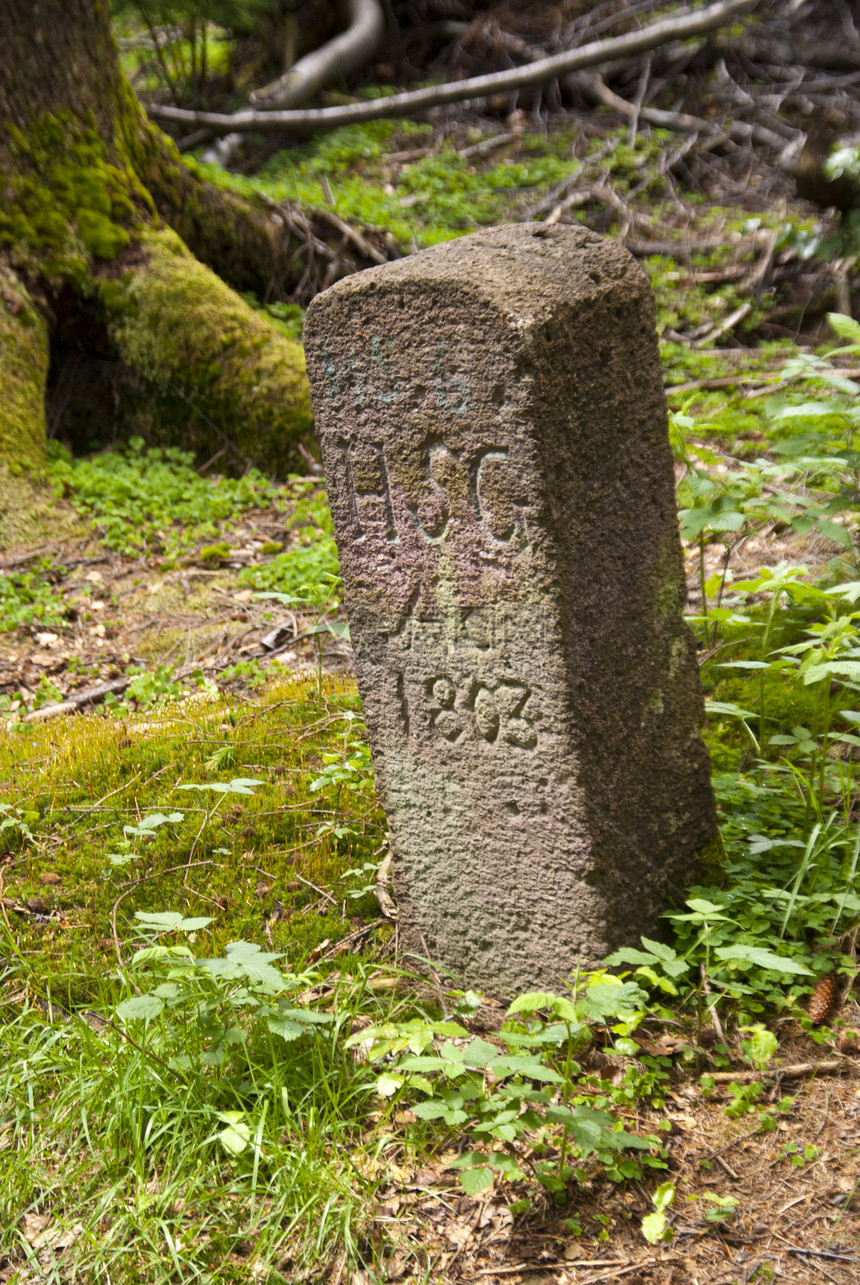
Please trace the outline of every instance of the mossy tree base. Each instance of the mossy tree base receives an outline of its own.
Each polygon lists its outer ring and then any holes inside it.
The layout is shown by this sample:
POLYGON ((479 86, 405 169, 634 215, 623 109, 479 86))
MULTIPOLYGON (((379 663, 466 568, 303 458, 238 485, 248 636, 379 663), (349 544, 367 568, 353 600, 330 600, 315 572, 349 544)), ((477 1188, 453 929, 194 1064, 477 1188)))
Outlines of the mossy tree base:
POLYGON ((192 168, 184 166, 174 146, 148 121, 121 72, 111 35, 107 0, 9 0, 4 16, 5 49, 0 56, 0 169, 5 181, 0 210, 0 460, 16 469, 42 461, 46 436, 45 398, 51 341, 58 352, 70 346, 81 360, 115 361, 130 379, 117 379, 112 387, 137 389, 127 406, 115 404, 105 438, 126 423, 212 454, 229 439, 247 459, 266 471, 284 472, 299 462, 298 444, 310 441, 311 411, 302 350, 244 302, 215 272, 239 288, 265 292, 274 278, 289 285, 290 246, 264 209, 206 184, 192 168))
POLYGON ((0 264, 0 425, 0 458, 17 469, 29 462, 40 462, 44 449, 46 434, 45 395, 49 357, 48 331, 44 318, 25 288, 12 271, 0 264))
POLYGON ((296 462, 295 441, 310 438, 312 419, 301 344, 274 333, 271 325, 192 255, 173 231, 149 229, 141 235, 140 246, 147 260, 146 270, 133 270, 101 282, 100 295, 108 319, 108 331, 124 363, 167 395, 161 398, 161 422, 184 423, 183 440, 201 452, 215 453, 225 447, 224 434, 248 461, 265 470, 282 474, 296 462))

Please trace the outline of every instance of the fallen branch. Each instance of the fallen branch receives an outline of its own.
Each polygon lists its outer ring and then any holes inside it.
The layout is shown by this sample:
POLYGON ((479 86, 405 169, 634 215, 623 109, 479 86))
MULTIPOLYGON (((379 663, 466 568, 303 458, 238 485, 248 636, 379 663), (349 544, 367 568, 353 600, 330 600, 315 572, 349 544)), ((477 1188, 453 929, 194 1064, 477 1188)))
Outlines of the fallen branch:
POLYGON ((694 340, 691 346, 696 349, 712 342, 721 335, 735 326, 749 314, 753 306, 751 302, 747 301, 741 305, 719 324, 707 330, 705 334, 694 340))
POLYGON ((845 1059, 829 1059, 817 1063, 808 1062, 775 1067, 762 1071, 712 1072, 709 1078, 716 1083, 751 1083, 763 1078, 775 1078, 779 1079, 798 1078, 819 1073, 833 1072, 846 1068, 845 1059))
POLYGON ((372 57, 381 42, 385 27, 384 14, 378 0, 349 0, 350 24, 348 29, 301 59, 281 77, 249 95, 251 104, 264 110, 289 107, 308 99, 320 88, 335 77, 344 75, 360 67, 372 57))
MULTIPOLYGON (((580 75, 570 78, 571 84, 594 100, 634 120, 642 120, 660 127, 676 131, 700 133, 708 137, 724 136, 732 141, 747 144, 751 142, 775 148, 782 152, 786 150, 786 139, 781 135, 760 125, 738 120, 729 120, 718 118, 708 120, 681 112, 666 111, 648 106, 640 106, 637 111, 636 105, 622 98, 610 89, 599 75, 580 75)), ((798 141, 803 135, 799 129, 795 134, 798 141)))
MULTIPOLYGON (((350 25, 345 31, 301 59, 281 77, 249 95, 250 104, 262 110, 284 109, 296 106, 305 101, 335 77, 344 75, 360 67, 370 59, 381 42, 384 33, 385 19, 379 0, 349 0, 350 25)), ((229 134, 205 154, 204 158, 226 165, 241 142, 241 133, 229 134)))
POLYGON ((724 26, 740 14, 756 7, 758 0, 721 0, 714 4, 679 17, 664 19, 622 36, 597 42, 520 67, 456 82, 342 106, 301 111, 269 111, 247 110, 232 114, 207 113, 161 105, 152 105, 148 112, 154 119, 207 127, 217 134, 273 130, 285 132, 312 132, 370 120, 406 116, 445 104, 480 98, 543 84, 563 76, 619 58, 636 57, 673 40, 689 38, 724 26))
POLYGON ((26 724, 45 721, 67 713, 74 713, 88 705, 101 703, 108 694, 118 694, 124 692, 132 682, 132 675, 103 683, 70 696, 64 702, 47 704, 27 714, 21 721, 26 724))
POLYGON ((808 1256, 853 1263, 860 1261, 855 1257, 838 1253, 831 1251, 797 1247, 788 1247, 787 1252, 790 1255, 802 1258, 808 1256))
POLYGON ((717 1010, 717 1001, 713 998, 704 962, 700 966, 700 976, 708 1010, 714 1030, 719 1040, 725 1045, 727 1042, 717 1010))

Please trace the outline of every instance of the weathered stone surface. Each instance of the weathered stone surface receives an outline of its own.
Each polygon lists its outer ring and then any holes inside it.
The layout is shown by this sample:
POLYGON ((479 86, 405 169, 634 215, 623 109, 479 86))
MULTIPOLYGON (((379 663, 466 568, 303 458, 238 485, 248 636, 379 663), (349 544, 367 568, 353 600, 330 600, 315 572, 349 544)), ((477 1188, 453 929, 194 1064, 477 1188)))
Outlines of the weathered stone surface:
POLYGON ((438 961, 464 982, 504 999, 533 986, 556 986, 581 962, 592 966, 611 950, 657 928, 658 915, 697 874, 697 854, 717 833, 707 755, 699 735, 702 705, 693 641, 682 619, 683 567, 675 516, 673 476, 649 285, 624 248, 577 227, 522 225, 481 232, 343 280, 313 302, 306 319, 305 346, 365 713, 382 801, 391 827, 402 941, 409 951, 438 961))

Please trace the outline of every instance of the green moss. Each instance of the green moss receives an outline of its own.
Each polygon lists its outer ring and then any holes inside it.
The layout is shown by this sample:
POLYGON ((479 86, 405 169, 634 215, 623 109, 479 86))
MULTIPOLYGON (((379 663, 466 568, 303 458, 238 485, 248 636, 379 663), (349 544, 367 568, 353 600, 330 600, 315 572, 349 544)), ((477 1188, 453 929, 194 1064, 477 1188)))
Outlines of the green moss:
POLYGON ((701 881, 707 885, 721 885, 725 874, 726 849, 721 836, 718 832, 695 852, 695 858, 701 873, 701 881))
POLYGON ((46 426, 44 399, 49 360, 48 336, 45 322, 26 290, 10 272, 0 267, 0 415, 0 459, 14 470, 37 461, 45 454, 46 426))
POLYGON ((74 115, 66 112, 38 117, 25 135, 19 130, 12 131, 9 144, 11 164, 7 180, 6 199, 0 213, 0 245, 8 246, 14 261, 29 268, 37 267, 48 279, 71 282, 78 288, 86 282, 92 259, 111 261, 130 243, 131 231, 140 219, 136 204, 146 205, 141 187, 130 165, 111 158, 106 144, 92 128, 85 127, 74 115))
POLYGON ((655 590, 655 607, 656 617, 661 620, 680 616, 683 575, 683 564, 679 552, 677 537, 674 533, 661 547, 653 571, 655 590))
POLYGON ((310 440, 312 417, 302 346, 285 338, 190 253, 173 231, 148 229, 139 237, 148 261, 144 270, 127 272, 122 278, 98 283, 101 300, 109 316, 109 329, 124 362, 154 383, 183 418, 198 449, 221 450, 225 433, 256 466, 285 473, 297 463, 296 442, 310 440))
POLYGON ((341 754, 356 700, 354 683, 325 679, 321 708, 315 683, 287 675, 242 702, 191 700, 119 719, 97 716, 68 718, 63 725, 33 725, 10 734, 0 725, 0 801, 28 815, 35 842, 8 826, 3 844, 17 856, 7 874, 5 891, 21 901, 37 896, 69 920, 69 931, 51 934, 32 916, 14 927, 36 984, 64 985, 70 1002, 89 1002, 105 969, 115 965, 111 917, 118 896, 125 894, 115 920, 121 941, 135 940, 135 911, 175 910, 213 916, 200 953, 219 955, 230 940, 261 940, 264 927, 289 968, 298 967, 322 940, 336 941, 354 930, 342 907, 354 915, 356 904, 342 895, 344 872, 371 860, 384 834, 384 821, 370 790, 351 792, 338 787, 310 788, 320 772, 322 753, 341 754), (248 793, 219 794, 207 789, 183 791, 180 784, 227 784, 233 777, 258 780, 248 793), (156 811, 174 818, 146 836, 130 835, 123 828, 156 811), (324 825, 334 810, 348 834, 337 838, 324 825), (110 799, 94 826, 88 805, 108 795, 110 799), (336 891, 327 914, 313 885, 336 891), (52 886, 39 879, 48 867, 58 878, 52 886))

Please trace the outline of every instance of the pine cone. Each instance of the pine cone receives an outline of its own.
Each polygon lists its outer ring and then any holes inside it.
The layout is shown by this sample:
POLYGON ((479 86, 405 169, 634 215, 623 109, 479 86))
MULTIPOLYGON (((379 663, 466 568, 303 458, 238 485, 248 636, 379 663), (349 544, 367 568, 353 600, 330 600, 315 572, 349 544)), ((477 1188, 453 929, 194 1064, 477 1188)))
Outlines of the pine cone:
POLYGON ((819 979, 814 988, 809 1000, 808 1011, 811 1021, 816 1025, 828 1022, 835 1012, 837 1006, 838 996, 836 980, 833 976, 826 976, 819 979))

